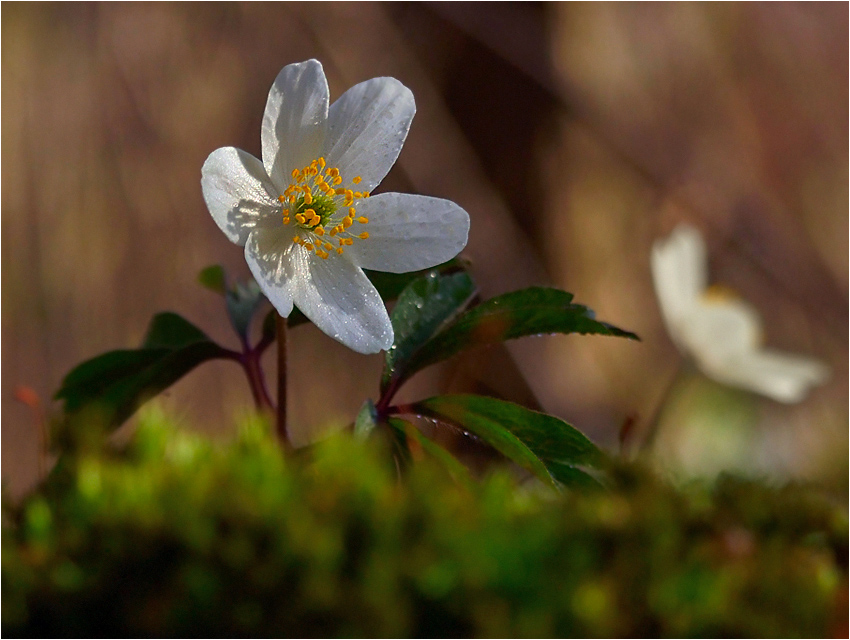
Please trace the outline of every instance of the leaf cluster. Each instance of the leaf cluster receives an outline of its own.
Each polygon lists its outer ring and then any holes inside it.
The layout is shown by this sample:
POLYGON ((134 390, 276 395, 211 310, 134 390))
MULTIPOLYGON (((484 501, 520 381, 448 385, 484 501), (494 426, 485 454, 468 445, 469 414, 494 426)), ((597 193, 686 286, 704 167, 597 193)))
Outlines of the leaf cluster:
MULTIPOLYGON (((385 301, 397 300, 391 318, 395 335, 394 345, 387 351, 377 402, 367 401, 354 430, 362 437, 372 433, 389 434, 402 465, 412 460, 411 445, 443 462, 460 479, 459 462, 416 429, 421 418, 436 421, 472 434, 552 487, 596 485, 597 479, 586 471, 605 467, 605 456, 577 429, 557 418, 497 399, 466 395, 440 396, 402 407, 391 405, 398 389, 418 371, 470 349, 542 333, 593 334, 637 339, 634 334, 597 320, 588 307, 574 303, 571 293, 539 286, 481 301, 465 262, 454 260, 433 269, 411 274, 367 273, 385 301)), ((246 371, 258 404, 269 396, 257 387, 261 353, 275 340, 275 310, 265 316, 261 340, 252 346, 250 339, 251 320, 264 301, 256 282, 230 284, 222 267, 214 266, 200 272, 199 283, 225 298, 225 308, 243 349, 235 352, 214 343, 199 329, 173 312, 156 315, 140 349, 112 351, 81 364, 66 376, 56 398, 64 401, 66 420, 59 424, 65 435, 58 442, 77 441, 91 433, 115 429, 146 401, 207 360, 221 357, 239 363, 246 371)), ((296 309, 286 321, 291 328, 308 320, 296 309)))

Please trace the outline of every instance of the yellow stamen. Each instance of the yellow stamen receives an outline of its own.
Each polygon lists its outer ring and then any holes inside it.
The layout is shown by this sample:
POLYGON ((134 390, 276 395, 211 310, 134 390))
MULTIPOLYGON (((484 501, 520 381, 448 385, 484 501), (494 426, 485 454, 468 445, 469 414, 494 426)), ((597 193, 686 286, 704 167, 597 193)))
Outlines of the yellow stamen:
POLYGON ((370 221, 364 216, 360 216, 362 217, 357 218, 357 221, 362 224, 366 224, 370 221))
POLYGON ((358 237, 363 240, 364 240, 368 239, 369 235, 368 232, 364 232, 360 234, 359 235, 358 237))
POLYGON ((303 246, 307 249, 311 251, 315 248, 314 247, 313 244, 308 242, 309 243, 304 244, 303 246))
POLYGON ((295 215, 296 220, 302 225, 306 223, 306 219, 304 215, 300 213, 299 213, 295 215))
POLYGON ((316 226, 314 230, 314 233, 319 236, 323 236, 325 233, 324 227, 320 226, 316 226))
POLYGON ((347 216, 343 218, 342 223, 343 227, 346 229, 352 225, 353 221, 351 217, 347 216))
POLYGON ((358 176, 356 177, 354 177, 352 181, 354 184, 358 184, 361 182, 362 178, 363 177, 358 176))
POLYGON ((286 225, 290 224, 290 217, 286 216, 283 219, 283 224, 286 225))
POLYGON ((340 247, 336 250, 339 255, 342 255, 344 253, 344 249, 341 247, 340 247))

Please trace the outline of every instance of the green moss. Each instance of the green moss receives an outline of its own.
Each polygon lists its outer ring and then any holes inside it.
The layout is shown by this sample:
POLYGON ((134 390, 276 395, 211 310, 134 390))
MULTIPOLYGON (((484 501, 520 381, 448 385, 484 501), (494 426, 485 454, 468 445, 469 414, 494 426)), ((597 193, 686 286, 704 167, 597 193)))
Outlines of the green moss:
POLYGON ((380 444, 339 437, 285 461, 262 425, 248 426, 234 442, 223 445, 173 430, 160 420, 147 420, 121 457, 91 456, 68 461, 39 492, 7 511, 2 540, 3 633, 12 636, 418 636, 827 636, 832 630, 847 580, 847 519, 844 513, 799 487, 777 489, 725 477, 713 488, 674 489, 640 468, 616 468, 612 490, 555 496, 536 487, 519 486, 509 473, 497 470, 472 488, 456 485, 445 472, 425 462, 414 465, 402 480, 380 444))

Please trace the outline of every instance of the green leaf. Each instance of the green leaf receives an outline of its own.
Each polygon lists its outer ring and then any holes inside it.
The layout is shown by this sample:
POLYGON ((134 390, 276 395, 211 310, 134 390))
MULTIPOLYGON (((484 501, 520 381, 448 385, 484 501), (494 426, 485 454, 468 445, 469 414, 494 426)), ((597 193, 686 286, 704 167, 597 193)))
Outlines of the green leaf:
POLYGON ((572 303, 573 294, 552 288, 534 287, 502 295, 486 301, 462 314, 414 353, 397 374, 403 380, 426 367, 446 359, 467 348, 495 343, 530 335, 561 333, 597 334, 638 339, 635 334, 606 323, 595 320, 593 311, 582 305, 572 303))
POLYGON ((158 313, 152 320, 142 344, 142 349, 177 349, 195 343, 209 341, 208 337, 197 327, 176 313, 170 312, 158 313))
POLYGON ((391 318, 395 336, 394 344, 386 353, 381 385, 382 394, 386 390, 393 379, 401 377, 409 359, 430 339, 468 304, 475 292, 475 285, 465 271, 444 275, 434 271, 415 279, 406 287, 399 297, 391 318))
MULTIPOLYGON (((409 283, 427 273, 434 271, 441 273, 451 273, 466 269, 469 263, 459 258, 455 258, 433 268, 413 272, 397 274, 366 270, 364 272, 375 287, 383 301, 388 302, 396 299, 409 283)), ((287 319, 287 327, 293 327, 310 321, 295 307, 287 319)), ((267 315, 266 321, 271 322, 273 327, 274 316, 276 312, 273 308, 269 314, 271 321, 267 315)))
POLYGON ((499 401, 491 401, 498 404, 487 406, 488 398, 471 395, 437 396, 417 403, 410 408, 417 414, 448 423, 475 435, 514 462, 532 472, 545 483, 556 486, 554 479, 539 456, 509 428, 510 420, 505 424, 505 414, 511 411, 511 407, 522 408, 516 405, 499 401), (511 405, 504 408, 498 405, 511 405))
POLYGON ((418 444, 425 453, 441 464, 458 483, 468 487, 472 486, 472 480, 468 469, 448 451, 422 434, 412 423, 397 417, 389 417, 388 422, 389 426, 418 444))
POLYGON ((198 282, 204 287, 212 291, 221 295, 225 294, 227 289, 226 282, 226 276, 225 271, 221 265, 212 265, 203 269, 198 276, 198 282))
POLYGON ((367 399, 363 404, 356 418, 354 426, 354 433, 355 437, 364 438, 368 437, 377 426, 378 413, 372 400, 367 399))
POLYGON ((67 374, 54 398, 64 401, 65 414, 85 413, 96 416, 108 428, 116 428, 147 400, 164 390, 202 362, 216 358, 230 358, 231 353, 210 340, 202 331, 175 313, 161 313, 153 318, 141 348, 136 350, 118 350, 105 353, 80 364, 67 374))
POLYGON ((235 287, 227 291, 225 296, 228 315, 234 329, 243 341, 247 343, 250 324, 256 311, 265 299, 258 284, 252 279, 245 283, 237 283, 235 287))
POLYGON ((581 484, 593 479, 577 467, 600 467, 605 459, 604 454, 582 433, 567 423, 551 415, 530 410, 513 403, 475 395, 447 395, 433 398, 414 404, 412 410, 422 415, 446 421, 476 435, 511 459, 544 479, 553 477, 566 485, 581 484), (528 452, 532 455, 535 461, 546 469, 546 474, 542 476, 538 466, 529 463, 528 452), (515 442, 503 434, 508 434, 523 447, 516 447, 515 442))

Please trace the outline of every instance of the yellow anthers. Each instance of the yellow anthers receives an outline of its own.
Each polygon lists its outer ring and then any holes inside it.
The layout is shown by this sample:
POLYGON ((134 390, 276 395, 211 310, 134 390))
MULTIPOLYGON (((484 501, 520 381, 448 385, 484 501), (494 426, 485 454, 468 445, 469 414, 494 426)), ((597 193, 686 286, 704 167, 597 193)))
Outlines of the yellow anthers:
MULTIPOLYGON (((344 254, 344 248, 353 245, 355 239, 365 240, 369 238, 368 231, 355 235, 347 231, 354 223, 367 224, 370 220, 364 216, 358 216, 353 201, 369 197, 370 193, 356 191, 342 186, 343 178, 338 167, 329 167, 324 157, 319 157, 300 169, 294 169, 291 173, 293 180, 278 198, 282 206, 281 213, 284 226, 295 220, 305 232, 305 236, 294 235, 292 241, 326 260, 335 250, 338 255, 344 254), (339 219, 337 212, 342 207, 348 213, 339 219), (336 236, 338 248, 327 240, 336 236)), ((363 180, 360 175, 349 179, 352 185, 360 184, 363 180)))

